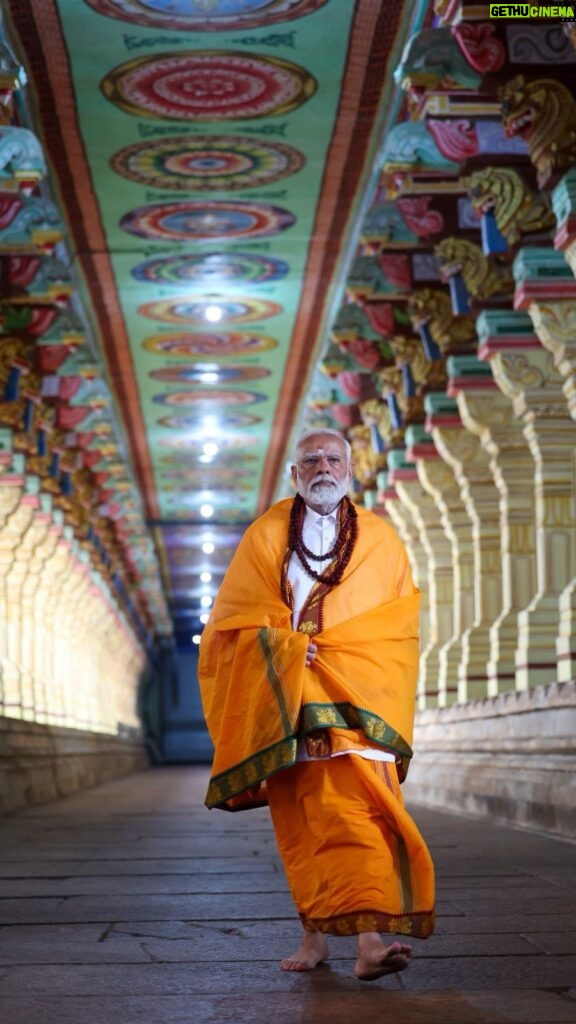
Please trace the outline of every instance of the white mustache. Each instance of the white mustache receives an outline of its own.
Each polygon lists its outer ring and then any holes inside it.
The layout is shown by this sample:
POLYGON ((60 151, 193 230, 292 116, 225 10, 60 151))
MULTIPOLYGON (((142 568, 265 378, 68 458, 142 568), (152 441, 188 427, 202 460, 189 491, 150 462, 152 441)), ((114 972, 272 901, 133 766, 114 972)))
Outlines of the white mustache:
POLYGON ((311 486, 314 486, 318 484, 325 484, 333 486, 337 486, 337 483, 332 478, 323 475, 319 475, 312 481, 311 486))

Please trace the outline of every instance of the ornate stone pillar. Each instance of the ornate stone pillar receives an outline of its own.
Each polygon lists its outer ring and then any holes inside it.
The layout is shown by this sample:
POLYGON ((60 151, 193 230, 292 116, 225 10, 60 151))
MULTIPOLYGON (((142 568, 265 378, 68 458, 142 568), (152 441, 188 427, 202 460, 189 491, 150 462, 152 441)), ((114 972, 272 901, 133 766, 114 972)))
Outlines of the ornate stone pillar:
POLYGON ((519 636, 516 654, 516 689, 525 689, 534 685, 556 681, 558 677, 557 661, 554 654, 558 630, 560 596, 574 576, 575 545, 573 507, 575 433, 573 420, 569 417, 562 391, 562 379, 554 365, 551 353, 544 348, 535 334, 529 335, 525 313, 506 312, 507 322, 516 326, 516 341, 490 342, 483 346, 484 357, 489 359, 497 384, 512 402, 514 413, 521 423, 534 463, 534 476, 531 493, 526 496, 526 503, 534 506, 536 592, 518 615, 519 636))
POLYGON ((5 475, 0 493, 4 506, 4 520, 0 528, 0 620, 2 624, 0 636, 0 671, 3 693, 4 713, 11 717, 22 718, 22 707, 21 675, 18 652, 20 637, 19 572, 18 559, 20 546, 24 543, 33 516, 37 498, 30 490, 34 487, 33 478, 27 477, 22 473, 5 475))
MULTIPOLYGON (((439 682, 439 649, 454 635, 454 608, 453 604, 454 576, 450 546, 440 520, 440 514, 432 497, 424 491, 419 481, 416 467, 406 461, 404 449, 397 449, 388 453, 389 478, 403 503, 410 513, 420 537, 427 561, 424 586, 428 589, 429 611, 429 633, 428 642, 421 652, 419 690, 418 696, 425 701, 425 706, 433 706, 441 700, 439 682)), ((449 692, 448 685, 443 685, 442 699, 446 700, 449 692)))
POLYGON ((570 414, 576 421, 576 281, 562 253, 550 249, 526 248, 519 251, 514 264, 516 284, 514 303, 516 309, 526 311, 531 319, 534 330, 543 346, 552 353, 554 364, 564 381, 563 390, 570 414))
POLYGON ((54 543, 54 538, 50 535, 51 517, 51 500, 49 495, 33 494, 24 497, 23 501, 29 502, 33 509, 33 514, 28 528, 19 547, 11 573, 11 585, 12 599, 19 610, 17 635, 15 639, 14 661, 18 664, 21 681, 22 707, 22 718, 31 721, 45 721, 45 709, 39 718, 40 707, 38 700, 43 692, 41 678, 35 673, 36 659, 41 660, 44 641, 44 622, 35 617, 35 594, 41 583, 41 571, 54 543))
MULTIPOLYGON (((460 416, 446 419, 439 425, 430 423, 431 431, 438 450, 447 463, 451 465, 460 488, 462 501, 471 525, 473 569, 474 619, 472 625, 464 631, 462 639, 463 656, 458 669, 458 699, 462 701, 486 696, 488 688, 487 664, 489 659, 490 627, 502 608, 502 588, 499 527, 498 496, 490 469, 489 460, 478 439, 464 428, 460 416)), ((462 389, 483 387, 488 392, 493 385, 489 376, 481 372, 474 356, 460 356, 447 359, 449 379, 448 395, 455 398, 462 389)))
MULTIPOLYGON (((533 503, 526 500, 526 494, 532 490, 534 470, 533 460, 520 423, 515 417, 510 400, 498 390, 479 394, 469 389, 459 392, 458 404, 463 421, 468 429, 477 435, 489 458, 489 464, 499 496, 501 560, 502 566, 502 609, 490 628, 490 656, 488 664, 488 696, 495 696, 501 692, 515 688, 516 680, 515 654, 518 640, 518 614, 536 591, 535 540, 535 525, 533 503)), ((477 321, 480 357, 487 360, 500 344, 517 342, 517 336, 509 323, 507 311, 484 311, 477 321)))
MULTIPOLYGON (((515 307, 527 311, 540 342, 553 355, 554 365, 564 382, 562 386, 571 419, 576 421, 576 281, 561 253, 527 248, 519 252, 514 264, 514 271, 516 282, 515 307)), ((572 531, 567 533, 568 546, 565 553, 568 558, 567 574, 572 573, 559 597, 560 622, 556 644, 558 663, 558 679, 568 681, 576 676, 576 541, 574 535, 574 508, 572 504, 572 531)), ((573 425, 571 441, 567 436, 567 443, 571 445, 572 457, 565 456, 568 487, 571 476, 572 503, 576 500, 576 425, 573 425)), ((569 217, 563 221, 566 232, 572 230, 569 217)), ((550 557, 562 560, 562 551, 558 550, 550 557)), ((567 176, 569 186, 573 189, 575 181, 567 176)), ((567 245, 573 257, 575 248, 567 245)), ((576 265, 574 260, 571 265, 573 270, 576 265)), ((569 427, 565 433, 570 434, 569 427)))
MULTIPOLYGON (((420 616, 420 651, 426 650, 430 642, 430 603, 427 582, 428 561, 426 552, 423 548, 418 530, 411 514, 399 496, 395 488, 389 481, 389 472, 383 471, 378 476, 378 499, 382 504, 406 547, 415 584, 421 591, 420 616)), ((424 677, 422 673, 424 666, 422 661, 419 679, 418 706, 423 708, 427 706, 424 677)), ((436 694, 432 699, 436 704, 436 694)))
MULTIPOLYGON (((461 499, 460 489, 452 468, 441 457, 427 428, 419 426, 406 428, 407 457, 415 463, 422 488, 434 499, 450 547, 453 573, 454 633, 439 651, 439 704, 443 706, 453 701, 457 692, 458 668, 463 658, 462 639, 465 629, 473 624, 473 561, 471 524, 461 499)), ((435 417, 431 409, 438 415, 446 414, 448 403, 454 413, 455 402, 440 393, 433 393, 425 396, 428 413, 428 427, 435 417)))

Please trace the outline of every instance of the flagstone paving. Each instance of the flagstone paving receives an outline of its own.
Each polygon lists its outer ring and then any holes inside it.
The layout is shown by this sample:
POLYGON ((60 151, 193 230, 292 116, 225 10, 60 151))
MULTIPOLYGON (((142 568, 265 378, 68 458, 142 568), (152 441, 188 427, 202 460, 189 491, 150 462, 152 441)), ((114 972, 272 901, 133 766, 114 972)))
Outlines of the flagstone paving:
POLYGON ((299 928, 276 852, 267 810, 228 814, 203 808, 208 769, 195 766, 155 769, 0 820, 0 1020, 9 1024, 291 1024, 479 1024, 576 1024, 576 843, 412 806, 412 811, 431 848, 438 875, 438 931, 426 942, 413 941, 414 959, 408 971, 366 985, 353 978, 354 939, 332 939, 330 962, 308 974, 283 974, 277 961, 297 946, 299 928))

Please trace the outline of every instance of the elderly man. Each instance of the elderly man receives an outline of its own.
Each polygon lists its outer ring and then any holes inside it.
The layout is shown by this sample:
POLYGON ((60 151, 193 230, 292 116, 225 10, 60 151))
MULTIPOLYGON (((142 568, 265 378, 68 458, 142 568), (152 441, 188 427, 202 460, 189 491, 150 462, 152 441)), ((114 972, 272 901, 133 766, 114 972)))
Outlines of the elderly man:
POLYGON ((418 660, 418 592, 414 586, 405 550, 391 526, 347 498, 352 473, 349 443, 336 431, 323 429, 305 433, 297 444, 292 474, 297 496, 276 503, 247 530, 226 574, 200 645, 200 681, 205 714, 216 752, 206 805, 233 810, 269 804, 280 855, 304 930, 298 950, 280 963, 285 971, 310 971, 329 956, 326 935, 357 935, 356 977, 366 982, 408 966, 412 947, 397 940, 386 946, 380 933, 427 937, 434 927, 434 877, 431 859, 421 835, 405 809, 400 790, 410 760, 418 660))

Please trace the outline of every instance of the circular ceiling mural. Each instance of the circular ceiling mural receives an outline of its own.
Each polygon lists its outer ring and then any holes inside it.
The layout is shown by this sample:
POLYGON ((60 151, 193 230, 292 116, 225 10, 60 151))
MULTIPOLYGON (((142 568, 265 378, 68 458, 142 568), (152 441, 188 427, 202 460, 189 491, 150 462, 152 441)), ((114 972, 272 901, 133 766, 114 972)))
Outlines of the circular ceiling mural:
POLYGON ((213 408, 217 405, 226 406, 247 405, 266 401, 267 396, 258 392, 237 390, 215 389, 196 391, 179 391, 153 396, 152 401, 159 404, 173 406, 186 406, 209 405, 213 408))
POLYGON ((150 378, 167 383, 219 384, 228 384, 262 379, 271 375, 271 371, 263 367, 253 366, 223 366, 216 364, 196 364, 192 366, 184 366, 172 367, 154 370, 149 373, 150 378))
POLYGON ((279 116, 297 108, 316 91, 317 82, 304 68, 280 58, 235 51, 215 50, 166 53, 136 58, 113 69, 101 82, 102 93, 113 103, 128 113, 142 117, 201 122, 279 116))
POLYGON ((261 27, 280 21, 288 20, 306 15, 323 6, 328 0, 220 0, 216 4, 203 0, 85 0, 98 13, 148 27, 158 27, 171 30, 208 31, 261 27))
POLYGON ((191 137, 176 137, 134 144, 119 151, 110 161, 113 170, 131 180, 158 189, 196 191, 224 191, 258 187, 276 182, 300 170, 304 164, 304 156, 288 145, 239 136, 202 135, 191 137))
POLYGON ((277 347, 277 342, 270 338, 264 336, 239 333, 201 333, 195 334, 183 333, 170 335, 157 335, 149 338, 141 344, 145 350, 166 356, 178 357, 187 356, 208 356, 212 357, 249 354, 270 350, 277 347))
POLYGON ((241 280, 250 284, 259 284, 280 280, 289 272, 289 265, 285 262, 276 258, 235 253, 215 253, 153 258, 135 267, 132 271, 132 276, 138 280, 158 283, 175 284, 195 282, 203 286, 207 285, 224 284, 241 280))
POLYGON ((210 318, 207 311, 216 309, 218 322, 225 323, 241 324, 269 318, 283 312, 283 308, 280 304, 260 299, 226 299, 215 294, 195 296, 178 300, 161 300, 143 304, 136 309, 139 314, 148 318, 174 324, 186 324, 205 327, 210 318))
MULTIPOLYGON (((172 429, 190 429, 202 427, 202 417, 192 414, 190 415, 178 416, 176 415, 164 417, 158 420, 158 424, 172 429)), ((262 421, 259 417, 244 413, 234 413, 218 417, 220 428, 236 429, 234 428, 252 426, 262 421)))
POLYGON ((243 201, 214 201, 191 200, 156 204, 135 209, 120 219, 120 227, 131 234, 151 240, 170 241, 186 241, 190 239, 248 239, 271 236, 292 226, 295 221, 294 216, 284 209, 268 204, 256 204, 243 201))

